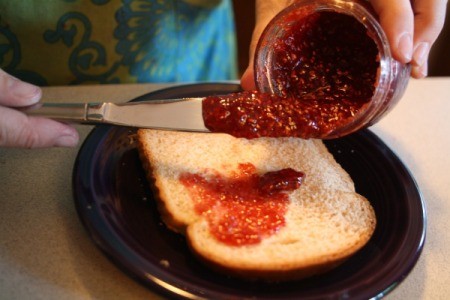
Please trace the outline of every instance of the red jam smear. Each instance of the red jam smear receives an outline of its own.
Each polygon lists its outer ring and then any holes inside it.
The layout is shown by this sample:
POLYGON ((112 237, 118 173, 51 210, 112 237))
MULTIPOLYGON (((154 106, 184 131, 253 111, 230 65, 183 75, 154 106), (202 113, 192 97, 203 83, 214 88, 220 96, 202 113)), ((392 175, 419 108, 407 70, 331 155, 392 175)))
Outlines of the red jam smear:
POLYGON ((239 164, 237 170, 230 177, 226 177, 216 172, 207 175, 188 173, 182 174, 179 179, 183 185, 187 187, 194 202, 194 207, 197 214, 206 216, 209 223, 211 234, 219 241, 228 245, 235 246, 251 245, 260 243, 262 239, 275 233, 285 225, 285 215, 289 201, 287 192, 299 188, 303 180, 304 174, 289 168, 267 173, 261 175, 257 174, 255 166, 249 163, 239 164))
POLYGON ((271 137, 282 137, 289 136, 307 138, 322 138, 351 122, 371 99, 374 93, 379 63, 378 49, 372 38, 368 35, 365 27, 351 16, 333 12, 319 12, 305 16, 286 29, 286 34, 275 41, 273 45, 273 63, 271 67, 272 81, 276 83, 279 95, 275 95, 248 91, 228 95, 207 97, 203 102, 203 117, 207 128, 214 132, 225 132, 238 137, 255 138, 264 136, 271 137))

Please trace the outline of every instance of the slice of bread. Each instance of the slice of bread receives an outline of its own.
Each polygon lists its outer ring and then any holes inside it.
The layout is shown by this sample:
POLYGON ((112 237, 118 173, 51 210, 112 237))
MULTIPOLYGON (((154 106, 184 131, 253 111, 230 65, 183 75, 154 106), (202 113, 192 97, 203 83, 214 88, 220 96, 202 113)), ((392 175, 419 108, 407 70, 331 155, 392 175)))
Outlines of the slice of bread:
POLYGON ((193 253, 209 266, 228 274, 250 279, 281 280, 297 279, 324 272, 336 266, 366 244, 374 232, 376 221, 374 211, 367 199, 356 193, 351 178, 334 159, 320 140, 292 138, 269 138, 249 139, 235 138, 227 134, 191 133, 139 129, 138 134, 139 152, 155 194, 163 221, 170 229, 185 235, 193 253), (212 234, 208 218, 196 212, 192 195, 187 187, 180 182, 180 175, 188 173, 205 175, 209 173, 233 176, 239 164, 250 163, 254 165, 258 174, 289 168, 303 172, 305 176, 303 182, 299 188, 288 193, 288 202, 284 225, 276 232, 265 237, 258 243, 247 245, 234 246, 220 241, 212 234))

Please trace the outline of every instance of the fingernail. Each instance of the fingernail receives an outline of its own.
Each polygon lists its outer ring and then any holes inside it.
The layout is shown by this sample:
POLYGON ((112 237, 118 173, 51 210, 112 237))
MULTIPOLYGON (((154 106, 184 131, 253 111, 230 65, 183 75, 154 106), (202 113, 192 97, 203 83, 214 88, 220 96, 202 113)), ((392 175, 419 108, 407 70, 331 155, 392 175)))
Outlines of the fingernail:
POLYGON ((61 136, 55 140, 54 146, 57 147, 75 147, 78 143, 78 134, 69 133, 69 134, 61 136))
POLYGON ((423 65, 419 66, 413 66, 412 71, 412 76, 417 79, 420 79, 426 77, 428 73, 428 67, 426 61, 423 65))
POLYGON ((407 62, 411 61, 412 57, 412 51, 413 45, 412 38, 410 34, 405 32, 400 37, 398 41, 398 48, 401 58, 402 62, 407 62))
POLYGON ((425 42, 421 42, 415 47, 413 57, 414 64, 418 66, 422 66, 425 62, 427 58, 429 47, 429 43, 425 42))
POLYGON ((33 103, 40 99, 41 93, 41 92, 40 88, 36 86, 26 82, 24 82, 13 77, 9 77, 8 87, 9 87, 12 95, 16 97, 24 100, 28 100, 31 103, 33 103))

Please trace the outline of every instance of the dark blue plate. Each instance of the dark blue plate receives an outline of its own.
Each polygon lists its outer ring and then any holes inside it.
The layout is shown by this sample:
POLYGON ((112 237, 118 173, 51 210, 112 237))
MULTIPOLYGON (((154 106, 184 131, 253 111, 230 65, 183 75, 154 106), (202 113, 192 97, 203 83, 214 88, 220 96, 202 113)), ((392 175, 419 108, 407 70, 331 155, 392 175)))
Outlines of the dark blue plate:
MULTIPOLYGON (((323 275, 299 281, 272 284, 250 283, 217 274, 205 267, 192 256, 183 237, 168 230, 161 221, 139 160, 134 141, 135 129, 107 126, 98 126, 90 134, 83 144, 76 161, 73 176, 73 188, 75 202, 79 216, 93 240, 105 254, 125 272, 150 288, 166 296, 193 299, 237 299, 241 298, 264 299, 312 299, 335 298, 366 299, 385 295, 399 284, 408 274, 418 259, 425 241, 426 215, 424 204, 414 179, 399 159, 378 137, 367 129, 346 137, 325 142, 330 151, 354 180, 357 191, 368 198, 376 211, 378 224, 373 237, 365 247, 339 267, 323 275)), ((134 101, 197 96, 234 92, 239 90, 239 86, 232 84, 198 84, 181 86, 157 91, 141 97, 134 101)))

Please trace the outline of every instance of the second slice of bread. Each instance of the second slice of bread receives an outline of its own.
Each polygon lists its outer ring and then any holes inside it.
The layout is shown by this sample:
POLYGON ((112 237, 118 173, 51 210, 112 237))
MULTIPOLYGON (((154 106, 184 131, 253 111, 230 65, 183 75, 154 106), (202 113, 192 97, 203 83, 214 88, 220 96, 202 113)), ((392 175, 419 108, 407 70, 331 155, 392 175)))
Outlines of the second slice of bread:
POLYGON ((249 140, 236 138, 225 134, 188 133, 142 129, 138 131, 139 150, 142 161, 154 188, 159 210, 166 225, 173 230, 185 235, 194 254, 211 267, 231 275, 254 279, 279 280, 301 278, 323 272, 337 265, 357 251, 367 243, 374 231, 376 222, 374 211, 368 200, 355 192, 354 185, 350 177, 334 159, 321 140, 306 140, 295 138, 262 138, 249 140), (179 179, 183 173, 205 174, 211 171, 231 176, 241 163, 252 163, 259 174, 289 168, 306 173, 301 187, 289 193, 289 203, 285 218, 285 225, 275 234, 265 237, 260 243, 252 245, 232 246, 217 240, 210 232, 208 221, 205 217, 195 212, 193 201, 189 192, 179 179))

